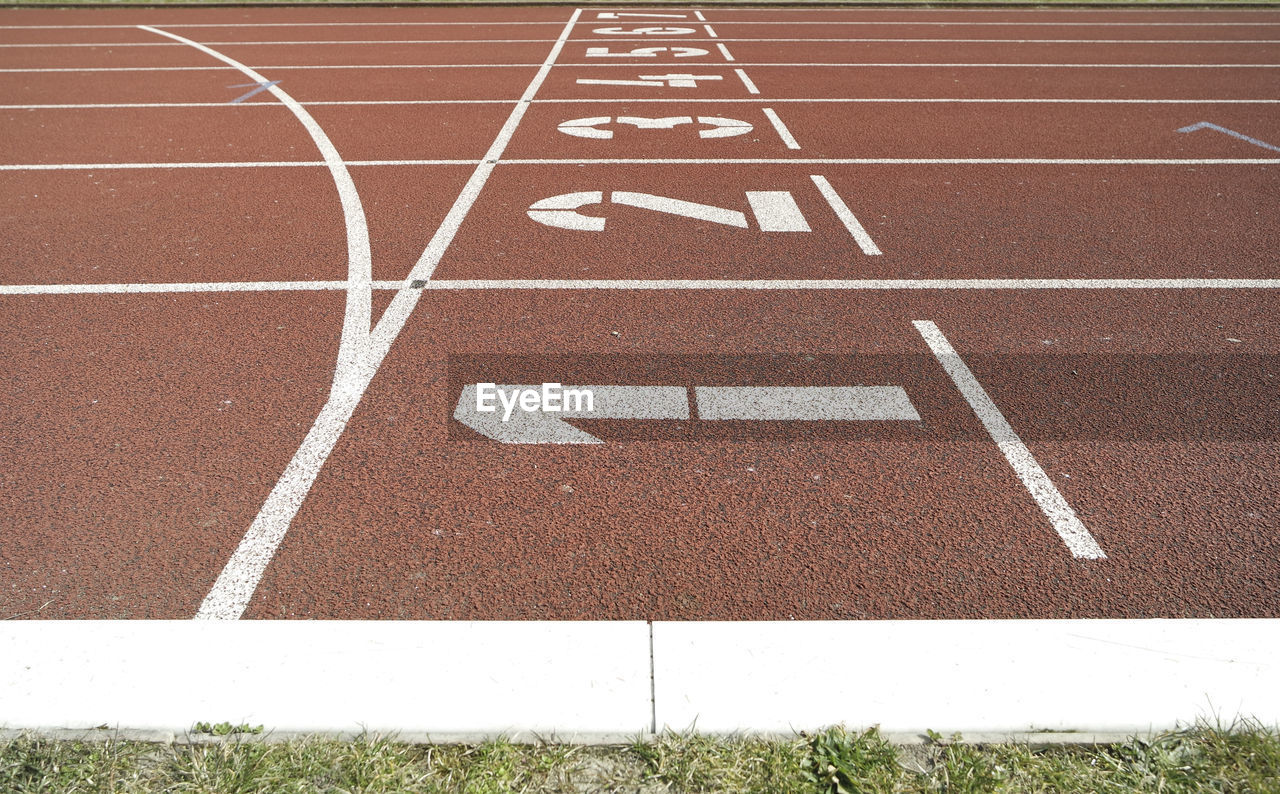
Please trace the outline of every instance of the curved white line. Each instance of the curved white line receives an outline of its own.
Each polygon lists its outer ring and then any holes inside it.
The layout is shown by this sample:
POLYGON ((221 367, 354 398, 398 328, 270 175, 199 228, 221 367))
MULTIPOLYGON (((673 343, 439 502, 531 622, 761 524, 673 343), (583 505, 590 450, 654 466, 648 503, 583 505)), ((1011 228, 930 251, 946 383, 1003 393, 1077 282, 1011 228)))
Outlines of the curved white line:
MULTIPOLYGON (((208 620, 239 618, 331 450, 361 398, 366 381, 361 380, 370 346, 371 316, 371 255, 366 220, 355 185, 341 157, 321 127, 297 101, 275 85, 266 88, 301 121, 322 155, 337 188, 343 211, 348 247, 348 269, 343 329, 331 390, 324 407, 199 608, 194 618, 208 620)), ((256 71, 204 45, 153 27, 137 27, 188 45, 236 68, 256 83, 269 82, 256 71)))
MULTIPOLYGON (((371 325, 371 290, 372 274, 370 244, 366 220, 358 193, 346 165, 325 132, 303 106, 276 84, 266 89, 291 111, 307 131, 320 152, 336 186, 341 203, 346 231, 348 255, 347 296, 341 340, 332 388, 333 393, 348 392, 358 388, 356 378, 367 350, 371 325)), ((257 83, 269 83, 265 77, 246 65, 193 40, 150 26, 141 25, 137 28, 169 38, 192 47, 233 67, 257 83)))

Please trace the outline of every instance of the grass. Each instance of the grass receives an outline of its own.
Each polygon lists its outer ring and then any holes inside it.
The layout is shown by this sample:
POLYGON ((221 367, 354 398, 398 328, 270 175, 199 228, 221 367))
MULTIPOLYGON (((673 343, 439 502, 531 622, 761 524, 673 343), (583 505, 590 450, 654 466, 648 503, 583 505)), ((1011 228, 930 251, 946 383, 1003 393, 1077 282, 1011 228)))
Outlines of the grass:
POLYGON ((225 741, 169 745, 119 741, 61 742, 29 736, 0 743, 0 791, 16 794, 66 794, 88 792, 207 792, 211 794, 430 792, 466 794, 624 792, 643 794, 666 792, 757 794, 871 794, 875 792, 1003 792, 1059 794, 1123 792, 1265 794, 1280 793, 1280 733, 1253 723, 1226 727, 1203 725, 1121 744, 1036 747, 1027 744, 969 745, 937 737, 924 746, 900 747, 889 744, 874 730, 858 733, 837 727, 788 739, 665 734, 619 747, 513 743, 499 740, 476 745, 411 745, 376 736, 348 742, 314 739, 277 742, 250 741, 235 733, 225 741))

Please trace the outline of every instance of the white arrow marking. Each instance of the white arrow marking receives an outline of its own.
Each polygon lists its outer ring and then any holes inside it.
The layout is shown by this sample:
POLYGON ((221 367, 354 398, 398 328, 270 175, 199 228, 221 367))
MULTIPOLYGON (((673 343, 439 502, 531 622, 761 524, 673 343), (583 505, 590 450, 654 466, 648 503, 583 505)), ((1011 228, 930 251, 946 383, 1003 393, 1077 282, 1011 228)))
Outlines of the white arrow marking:
POLYGON ((721 117, 701 116, 696 120, 701 124, 712 125, 713 129, 699 131, 699 137, 704 139, 733 137, 750 132, 754 127, 748 122, 721 117))
POLYGON ((619 20, 625 17, 630 18, 652 18, 685 19, 689 17, 685 14, 644 13, 608 12, 599 12, 596 20, 619 20))
POLYGON ((626 80, 583 78, 576 79, 576 83, 582 85, 611 85, 682 88, 697 88, 697 80, 722 80, 722 75, 696 75, 688 73, 675 73, 663 75, 641 75, 635 80, 626 80))
MULTIPOLYGON (((685 387, 645 386, 562 386, 563 391, 576 390, 589 391, 593 396, 591 410, 565 405, 563 410, 551 411, 514 409, 507 421, 503 421, 503 410, 479 411, 477 401, 477 384, 464 386, 453 415, 455 419, 488 438, 507 444, 601 444, 602 440, 567 423, 563 419, 582 418, 620 420, 689 420, 689 409, 685 387)), ((539 391, 544 387, 531 385, 496 385, 511 400, 514 394, 531 390, 539 391)))
POLYGON ((636 48, 626 52, 611 52, 608 47, 589 47, 586 51, 586 57, 656 57, 658 53, 670 51, 676 58, 687 57, 698 57, 708 55, 708 50, 692 47, 668 47, 656 46, 636 48))
POLYGON ((1263 148, 1274 151, 1280 152, 1280 148, 1257 139, 1205 121, 1176 130, 1180 133, 1186 133, 1195 131, 1201 129, 1212 129, 1263 148))
POLYGON ((829 420, 842 421, 874 421, 889 420, 920 421, 920 417, 902 387, 884 386, 844 387, 694 387, 699 417, 704 420, 757 420, 780 421, 829 420))
POLYGON ((597 129, 597 125, 606 124, 611 121, 611 117, 592 117, 565 121, 558 125, 558 130, 562 133, 577 137, 597 139, 612 139, 613 131, 597 129))

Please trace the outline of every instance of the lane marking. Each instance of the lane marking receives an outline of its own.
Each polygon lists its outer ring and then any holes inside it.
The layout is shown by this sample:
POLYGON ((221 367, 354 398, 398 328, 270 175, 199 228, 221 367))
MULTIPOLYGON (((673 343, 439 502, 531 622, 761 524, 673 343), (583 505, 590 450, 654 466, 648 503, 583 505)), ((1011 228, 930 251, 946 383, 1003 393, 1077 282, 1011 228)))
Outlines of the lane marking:
POLYGON ((879 249, 853 213, 826 179, 820 175, 812 175, 811 179, 839 219, 856 241, 865 255, 881 255, 883 251, 879 249))
MULTIPOLYGON (((903 103, 975 103, 998 104, 1110 104, 1263 105, 1280 104, 1280 99, 1155 99, 1133 98, 1123 99, 1101 98, 883 98, 709 98, 697 100, 703 103, 903 103)), ((225 107, 225 102, 182 102, 154 103, 72 103, 50 104, 0 104, 1 110, 119 109, 225 107)), ((418 100, 399 99, 395 100, 313 100, 299 103, 304 106, 363 106, 503 104, 510 105, 516 99, 460 99, 418 100)), ((532 104, 618 103, 623 102, 689 102, 685 98, 608 98, 534 99, 532 104)), ((280 107, 275 102, 245 102, 239 107, 280 107)))
POLYGON ((695 18, 699 21, 706 21, 704 14, 700 11, 695 10, 694 13, 695 18))
POLYGON ((709 25, 703 25, 704 28, 710 38, 718 38, 718 37, 714 29, 709 25))
POLYGON ((699 419, 716 421, 920 421, 920 417, 902 387, 891 386, 820 387, 696 386, 694 390, 699 419))
MULTIPOLYGON (((1178 165, 1280 165, 1280 158, 1124 159, 1022 158, 797 158, 664 158, 526 159, 503 160, 495 165, 662 165, 683 164, 700 165, 772 164, 840 165, 928 165, 945 164, 968 165, 1006 164, 1019 165, 1178 165)), ((210 162, 13 164, 0 164, 0 171, 64 171, 92 170, 265 168, 322 167, 329 165, 323 161, 260 161, 210 162)), ((483 160, 345 160, 346 167, 379 167, 475 165, 483 160)), ((726 125, 734 120, 699 116, 699 122, 724 125, 719 129, 700 132, 700 138, 730 137, 745 128, 726 125)))
MULTIPOLYGON (((731 42, 855 43, 1005 43, 1016 44, 1039 43, 1108 44, 1211 44, 1216 45, 1277 44, 1280 40, 1122 39, 983 39, 961 38, 741 38, 716 36, 716 39, 731 42)), ((228 47, 241 46, 329 46, 407 44, 552 43, 554 39, 399 39, 395 40, 366 39, 362 40, 290 40, 256 41, 242 40, 209 42, 210 46, 228 47)), ((1 43, 0 49, 17 49, 171 47, 176 45, 162 42, 53 42, 49 43, 1 43)), ((622 42, 686 41, 708 41, 713 39, 682 36, 675 38, 647 35, 642 38, 630 37, 614 37, 609 41, 622 42)), ((570 43, 600 44, 599 38, 569 39, 570 43)))
MULTIPOLYGON (((959 62, 955 63, 847 62, 814 63, 810 62, 742 62, 741 66, 797 68, 821 67, 828 68, 906 68, 921 67, 944 68, 970 67, 991 68, 1054 68, 1083 69, 1087 68, 1178 69, 1280 69, 1280 64, 1227 63, 1223 64, 1093 64, 1071 63, 987 63, 959 62)), ((526 63, 468 63, 434 64, 312 64, 259 66, 265 70, 368 70, 532 68, 541 65, 526 63)), ((201 66, 148 66, 144 67, 70 67, 2 68, 0 73, 105 73, 214 71, 226 70, 231 67, 201 66)), ((558 66, 582 68, 617 67, 622 64, 598 63, 565 63, 558 66)), ((735 60, 721 44, 717 43, 729 63, 735 60)), ((587 57, 619 56, 619 53, 592 54, 587 57)))
POLYGON ((715 45, 727 62, 734 62, 735 58, 730 53, 726 46, 722 43, 718 42, 715 45))
POLYGON ((196 618, 235 620, 242 615, 292 521, 383 360, 423 292, 409 287, 413 280, 427 280, 479 194, 533 98, 565 44, 582 11, 575 9, 542 65, 514 108, 482 162, 478 165, 418 261, 372 331, 359 370, 343 390, 333 392, 258 515, 201 606, 196 618))
POLYGON ((797 150, 801 148, 797 141, 775 111, 771 108, 762 108, 763 113, 767 117, 781 139, 788 149, 797 150))
POLYGON ((760 91, 747 75, 744 70, 736 67, 735 72, 750 94, 756 95, 760 94, 760 91))
MULTIPOLYGON (((438 291, 535 290, 782 290, 801 291, 850 290, 1087 290, 1280 289, 1280 279, 1223 279, 1177 278, 1166 279, 871 279, 851 280, 829 279, 793 280, 478 280, 411 280, 408 288, 438 291)), ((242 282, 115 283, 0 285, 0 295, 8 296, 194 293, 199 292, 253 292, 346 290, 347 281, 262 281, 242 282)), ((406 288, 406 281, 377 280, 370 283, 374 290, 400 290, 406 288)))
POLYGON ((1176 130, 1180 133, 1187 133, 1202 129, 1211 129, 1228 135, 1268 150, 1280 152, 1280 147, 1267 143, 1257 139, 1212 123, 1202 121, 1198 123, 1176 130))
POLYGON ((811 228, 806 220, 790 191, 746 191, 747 200, 760 230, 766 232, 810 232, 811 228))
POLYGON ((1066 501, 965 363, 936 325, 930 321, 912 321, 936 358, 963 396, 1039 507, 1073 555, 1079 559, 1105 559, 1106 555, 1066 501))
MULTIPOLYGON (((1077 26, 1100 27, 1125 26, 1150 27, 1228 27, 1280 25, 1280 22, 1077 22, 988 22, 942 21, 936 22, 827 20, 823 21, 733 21, 726 24, 743 25, 887 25, 910 26, 930 25, 1043 26, 1077 26)), ((519 22, 497 21, 479 23, 439 21, 434 22, 414 21, 397 21, 393 22, 287 22, 265 23, 186 23, 165 25, 171 28, 251 28, 274 27, 393 27, 442 26, 559 25, 559 22, 519 22)), ((0 25, 0 30, 124 29, 136 27, 132 25, 0 25)), ((739 11, 756 9, 719 8, 723 10, 739 11)), ((1036 9, 1038 13, 1056 9, 1036 9)), ((966 9, 966 13, 972 13, 975 9, 966 9)), ((901 11, 918 9, 896 9, 901 11)))
POLYGON ((140 25, 139 29, 172 39, 232 66, 269 92, 295 116, 307 131, 318 149, 333 180, 341 203, 346 235, 348 259, 348 286, 338 358, 332 389, 335 393, 344 390, 351 382, 364 356, 371 324, 371 294, 372 266, 368 228, 360 198, 346 165, 325 132, 304 107, 277 85, 246 65, 205 45, 155 27, 140 25))

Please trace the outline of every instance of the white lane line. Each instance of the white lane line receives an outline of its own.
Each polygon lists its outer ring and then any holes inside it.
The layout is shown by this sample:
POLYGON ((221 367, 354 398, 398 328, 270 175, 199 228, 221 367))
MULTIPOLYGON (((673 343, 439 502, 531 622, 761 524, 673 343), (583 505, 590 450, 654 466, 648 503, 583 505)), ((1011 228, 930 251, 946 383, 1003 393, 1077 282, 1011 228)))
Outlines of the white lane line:
MULTIPOLYGON (((196 618, 237 620, 247 607, 267 567, 288 530, 293 519, 384 358, 421 295, 421 290, 409 288, 407 282, 397 293, 368 338, 369 343, 357 372, 341 390, 335 389, 257 516, 201 606, 196 618)), ((476 169, 409 276, 409 280, 428 279, 498 160, 582 12, 576 8, 536 75, 530 83, 480 165, 476 169)))
MULTIPOLYGON (((438 39, 426 40, 417 39, 413 40, 298 40, 276 41, 227 41, 209 42, 208 46, 226 47, 249 46, 337 46, 349 45, 430 44, 523 43, 550 43, 552 39, 438 39)), ((174 47, 179 45, 163 42, 62 42, 60 43, 8 43, 0 44, 0 49, 10 48, 33 49, 72 48, 104 48, 108 49, 146 47, 174 47)))
MULTIPOLYGON (((266 70, 373 70, 480 68, 531 68, 540 65, 521 63, 474 64, 458 64, 333 64, 311 65, 261 65, 254 68, 266 70)), ((166 66, 162 67, 96 67, 74 68, 69 67, 47 68, 24 68, 0 69, 0 73, 77 73, 122 72, 171 72, 228 70, 232 67, 198 66, 166 66)))
MULTIPOLYGON (((551 25, 560 26, 560 22, 520 22, 498 21, 480 23, 440 21, 360 22, 342 22, 212 23, 175 23, 165 24, 166 28, 259 28, 282 27, 334 27, 338 28, 359 27, 455 26, 522 26, 551 25)), ((134 29, 136 25, 15 25, 13 26, 0 26, 0 30, 65 30, 88 29, 134 29)))
MULTIPOLYGON (((886 98, 713 98, 699 99, 699 103, 800 103, 809 104, 832 103, 904 103, 1053 104, 1160 104, 1183 105, 1265 105, 1280 104, 1280 99, 1176 99, 1048 98, 886 98)), ((224 102, 116 103, 14 104, 0 104, 0 110, 125 109, 166 108, 212 108, 279 107, 278 103, 246 101, 235 105, 224 102)), ((305 107, 326 106, 390 106, 496 104, 510 105, 516 99, 467 99, 403 100, 313 100, 299 103, 305 107)), ((687 98, 612 98, 534 99, 533 104, 571 104, 636 102, 641 103, 689 103, 687 98)))
MULTIPOLYGON (((1120 26, 1137 27, 1228 27, 1280 25, 1280 22, 1042 22, 991 22, 941 21, 937 22, 828 20, 822 21, 739 21, 726 24, 743 25, 842 25, 951 26, 970 25, 1032 27, 1039 26, 1055 27, 1062 26, 1106 27, 1120 26)), ((383 27, 466 26, 559 25, 559 22, 454 22, 396 21, 392 22, 288 22, 266 23, 195 23, 167 24, 171 28, 229 28, 298 27, 383 27)), ((0 30, 124 29, 136 27, 132 25, 0 25, 0 30)), ((725 10, 737 11, 748 9, 719 8, 725 10)), ((1038 9, 1036 13, 1042 13, 1048 9, 1038 9)), ((698 16, 698 21, 705 21, 704 17, 698 16)), ((967 14, 976 9, 966 9, 967 14)))
POLYGON ((881 255, 882 253, 853 213, 825 178, 819 175, 812 175, 811 178, 836 215, 858 244, 861 250, 867 255, 881 255))
POLYGON ((913 324, 999 448, 1019 478, 1075 558, 1086 559, 1105 559, 1106 555, 1055 486, 962 359, 936 325, 930 321, 914 321, 913 324))
POLYGON ((763 112, 770 122, 788 149, 797 150, 801 148, 797 141, 775 111, 771 108, 762 108, 763 112))
POLYGON ((509 290, 532 289, 561 290, 1022 290, 1123 289, 1280 289, 1280 279, 1130 278, 1087 279, 865 279, 843 280, 832 279, 750 280, 553 280, 549 279, 507 280, 439 280, 426 282, 422 288, 432 290, 509 290))
MULTIPOLYGON (((994 39, 898 38, 767 38, 719 37, 724 42, 784 42, 809 44, 820 43, 867 43, 871 42, 948 43, 1002 43, 1017 44, 1040 43, 1105 44, 1146 44, 1159 45, 1163 44, 1194 45, 1209 44, 1218 45, 1265 44, 1280 44, 1280 39, 1275 40, 1167 39, 1152 40, 1148 39, 994 39)), ((633 42, 709 41, 713 39, 682 36, 678 37, 667 37, 650 36, 643 38, 614 38, 609 40, 617 42, 633 42)), ((595 39, 575 39, 572 43, 600 43, 595 39)))
MULTIPOLYGON (((781 290, 804 291, 842 290, 1073 290, 1280 289, 1280 279, 1170 279, 957 279, 763 280, 432 280, 411 288, 439 291, 529 290, 781 290)), ((211 292, 257 292, 346 290, 347 281, 262 281, 258 282, 200 282, 0 285, 0 295, 11 296, 186 293, 211 292)), ((406 281, 375 280, 371 283, 372 289, 399 291, 405 287, 406 281)))
MULTIPOLYGON (((78 103, 54 104, 0 105, 0 110, 51 110, 74 109, 137 109, 160 108, 230 108, 263 107, 280 108, 279 103, 246 101, 241 103, 233 104, 226 102, 181 102, 159 103, 78 103)), ((299 103, 305 107, 324 106, 437 105, 499 104, 508 105, 517 100, 511 99, 451 99, 447 100, 354 100, 332 101, 310 101, 299 103)))
MULTIPOLYGON (((359 195, 345 163, 324 131, 304 107, 277 85, 272 84, 266 89, 292 112, 307 131, 323 158, 337 189, 343 214, 348 252, 348 288, 337 364, 333 384, 333 392, 343 391, 351 381, 365 355, 371 323, 371 296, 372 264, 367 224, 359 195)), ((155 27, 140 25, 139 29, 163 36, 202 52, 235 68, 256 83, 265 84, 271 82, 248 66, 205 45, 155 27)))
POLYGON ((709 37, 714 38, 718 38, 718 36, 714 30, 710 25, 705 25, 703 26, 709 37))
POLYGON ((718 42, 715 45, 727 62, 734 62, 735 58, 730 53, 726 46, 722 43, 718 42))
MULTIPOLYGON (((34 164, 0 164, 0 171, 122 170, 145 169, 196 169, 211 168, 215 169, 315 167, 328 167, 328 163, 324 161, 230 161, 222 162, 86 163, 34 164)), ((475 165, 479 160, 426 160, 370 161, 351 160, 345 162, 345 166, 450 165, 475 165)))
POLYGON ((734 70, 750 94, 756 95, 760 94, 760 91, 747 75, 743 69, 738 68, 734 70))
MULTIPOLYGON (((665 158, 561 159, 518 159, 504 160, 494 165, 729 165, 782 164, 805 165, 935 165, 939 164, 970 165, 1006 164, 1011 165, 1114 165, 1175 166, 1198 165, 1280 165, 1280 158, 1128 159, 1014 158, 797 158, 713 158, 687 159, 665 158)), ((234 162, 76 163, 42 164, 0 164, 0 172, 165 169, 209 169, 327 167, 325 161, 241 161, 234 162)), ((485 161, 470 159, 465 160, 345 160, 346 167, 451 166, 476 165, 485 161)))
MULTIPOLYGON (((1183 105, 1280 104, 1280 99, 1269 98, 1223 99, 1076 98, 949 98, 909 97, 873 97, 867 98, 713 98, 698 99, 699 103, 753 103, 757 102, 818 104, 823 103, 957 103, 1003 104, 1164 104, 1183 105)), ((534 100, 538 103, 567 104, 637 102, 662 103, 678 102, 689 103, 689 99, 628 97, 624 98, 587 98, 534 100)), ((306 104, 361 104, 357 103, 324 103, 310 102, 306 104)))

